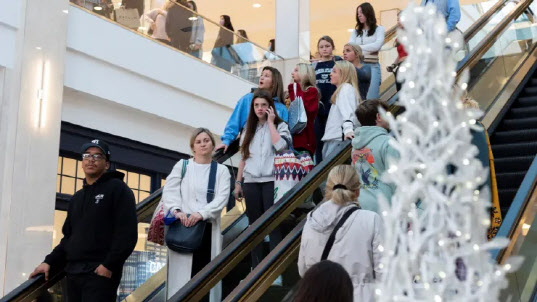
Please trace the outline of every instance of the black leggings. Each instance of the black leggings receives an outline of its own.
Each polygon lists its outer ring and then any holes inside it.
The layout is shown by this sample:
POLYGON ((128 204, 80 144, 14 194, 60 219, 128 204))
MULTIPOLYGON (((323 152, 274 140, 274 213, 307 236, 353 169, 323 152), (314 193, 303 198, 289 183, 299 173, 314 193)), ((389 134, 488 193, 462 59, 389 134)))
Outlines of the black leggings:
MULTIPOLYGON (((259 183, 244 183, 243 187, 243 191, 246 204, 246 214, 249 220, 249 224, 251 225, 269 209, 274 203, 274 181, 269 182, 259 183)), ((251 254, 252 262, 252 268, 254 268, 261 262, 264 257, 264 252, 262 243, 253 249, 251 254)), ((282 239, 282 235, 279 228, 277 227, 269 234, 270 242, 270 250, 274 249, 282 239)))

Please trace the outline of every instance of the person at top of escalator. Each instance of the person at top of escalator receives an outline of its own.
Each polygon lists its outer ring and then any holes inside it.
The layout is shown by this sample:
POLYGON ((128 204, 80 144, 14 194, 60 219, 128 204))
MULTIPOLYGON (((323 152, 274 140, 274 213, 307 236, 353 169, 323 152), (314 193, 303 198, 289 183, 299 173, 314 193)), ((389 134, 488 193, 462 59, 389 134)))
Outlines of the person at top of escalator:
POLYGON ((237 63, 236 54, 232 52, 231 45, 233 45, 234 35, 234 28, 232 24, 230 16, 226 15, 222 15, 220 18, 220 25, 222 26, 219 31, 215 43, 211 52, 212 58, 210 63, 229 72, 232 66, 237 63))
POLYGON ((70 199, 66 219, 62 228, 63 236, 60 242, 36 269, 30 274, 30 278, 42 273, 48 281, 50 269, 58 271, 63 269, 66 273, 67 287, 66 295, 69 301, 102 301, 109 302, 116 301, 117 289, 120 283, 124 263, 134 249, 138 238, 138 225, 133 191, 123 181, 124 174, 116 171, 106 172, 110 166, 110 150, 107 144, 98 138, 83 145, 81 149, 82 157, 82 166, 85 176, 83 188, 75 193, 70 199))
POLYGON ((306 277, 307 271, 317 263, 324 260, 329 260, 341 264, 350 276, 354 289, 354 301, 367 302, 375 302, 375 282, 381 279, 381 270, 380 266, 382 254, 379 250, 379 246, 382 245, 382 219, 377 213, 360 208, 357 198, 360 194, 360 182, 355 170, 349 165, 340 165, 335 167, 330 171, 327 179, 325 201, 317 208, 308 214, 302 233, 298 261, 298 269, 300 276, 306 277), (329 238, 333 232, 336 232, 334 240, 330 246, 329 238), (334 228, 340 226, 338 230, 334 228))
MULTIPOLYGON (((224 133, 221 137, 222 143, 215 148, 215 151, 223 148, 225 153, 228 147, 238 136, 246 124, 255 88, 251 90, 253 91, 245 95, 238 101, 225 127, 224 133)), ((275 68, 267 66, 263 68, 259 81, 258 89, 268 91, 273 98, 278 115, 284 122, 288 123, 288 112, 287 107, 283 104, 284 98, 283 80, 280 72, 275 68)))
POLYGON ((166 44, 170 45, 170 39, 166 33, 166 29, 165 26, 166 22, 166 18, 169 8, 175 5, 171 0, 167 0, 161 8, 154 9, 148 12, 142 17, 145 21, 149 23, 150 30, 152 33, 151 37, 157 40, 166 44))
POLYGON ((430 3, 434 5, 441 14, 446 18, 447 28, 448 32, 455 30, 457 25, 461 18, 461 13, 459 0, 422 0, 421 5, 422 7, 430 3))
POLYGON ((171 41, 171 45, 181 51, 188 53, 189 49, 192 27, 192 22, 190 19, 193 14, 184 7, 188 7, 188 3, 184 0, 180 0, 169 8, 166 19, 165 28, 167 34, 171 41))
POLYGON ((356 26, 349 39, 349 43, 360 45, 361 48, 364 54, 364 61, 365 65, 369 65, 371 69, 371 79, 370 86, 368 90, 367 99, 375 99, 380 97, 381 73, 379 59, 379 51, 381 50, 385 37, 385 30, 383 26, 377 25, 377 21, 375 16, 375 12, 371 4, 365 1, 356 8, 356 26))
MULTIPOLYGON (((190 50, 190 54, 193 56, 201 59, 203 51, 202 47, 203 41, 204 43, 205 28, 203 20, 199 15, 194 15, 190 18, 192 18, 192 31, 191 35, 189 48, 190 50)), ((192 10, 197 13, 197 4, 193 1, 188 1, 188 7, 192 10)))
POLYGON ((344 60, 348 61, 354 65, 356 69, 358 81, 358 85, 361 99, 366 101, 371 79, 371 66, 363 64, 364 57, 360 46, 352 43, 348 43, 344 46, 343 55, 344 60))
MULTIPOLYGON (((167 299, 169 299, 212 260, 222 251, 222 239, 220 225, 221 212, 226 205, 230 195, 230 173, 227 167, 212 161, 212 152, 214 148, 215 141, 211 132, 204 128, 198 128, 193 133, 190 139, 190 146, 194 158, 179 160, 166 180, 166 184, 163 189, 162 198, 165 213, 175 216, 176 222, 189 228, 205 220, 206 224, 201 241, 201 247, 192 253, 180 253, 168 248, 167 276, 167 299), (214 184, 209 181, 211 171, 214 175, 214 184), (211 201, 208 193, 211 189, 214 193, 211 201)), ((210 301, 221 301, 221 287, 220 283, 210 291, 210 301)))
POLYGON ((332 106, 331 100, 332 94, 336 91, 337 87, 331 83, 330 75, 334 66, 336 61, 342 60, 342 58, 333 54, 335 47, 333 39, 328 36, 322 36, 318 41, 317 45, 320 58, 318 59, 312 59, 312 63, 316 76, 316 85, 320 91, 321 101, 318 114, 314 124, 316 139, 317 137, 317 146, 315 156, 315 162, 320 163, 323 158, 322 151, 324 143, 321 139, 324 135, 327 121, 331 106, 332 106))

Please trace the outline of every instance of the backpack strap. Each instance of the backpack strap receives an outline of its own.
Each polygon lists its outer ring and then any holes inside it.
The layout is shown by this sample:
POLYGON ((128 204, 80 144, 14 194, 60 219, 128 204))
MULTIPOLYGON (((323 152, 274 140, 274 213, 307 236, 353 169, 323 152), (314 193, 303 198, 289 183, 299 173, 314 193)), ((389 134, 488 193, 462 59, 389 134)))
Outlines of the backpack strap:
POLYGON ((357 206, 353 207, 345 212, 333 230, 325 246, 321 257, 321 261, 322 261, 326 260, 330 252, 335 241, 335 237, 337 232, 342 226, 350 216, 350 215, 361 207, 357 206))
POLYGON ((184 159, 182 164, 181 179, 181 183, 186 173, 188 164, 189 164, 189 160, 187 158, 185 161, 184 159))
POLYGON ((209 176, 209 180, 207 192, 207 203, 210 203, 213 199, 214 201, 215 193, 216 173, 217 171, 218 165, 216 161, 212 161, 211 163, 209 176))

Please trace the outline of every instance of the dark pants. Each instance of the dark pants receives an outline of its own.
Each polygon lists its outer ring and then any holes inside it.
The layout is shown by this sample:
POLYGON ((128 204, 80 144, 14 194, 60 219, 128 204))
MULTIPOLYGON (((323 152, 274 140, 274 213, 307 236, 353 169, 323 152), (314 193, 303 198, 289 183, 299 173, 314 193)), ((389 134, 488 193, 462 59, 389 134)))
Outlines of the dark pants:
MULTIPOLYGON (((210 263, 211 259, 211 245, 212 225, 211 223, 207 223, 203 237, 202 243, 200 249, 194 252, 193 255, 192 270, 191 277, 193 277, 200 271, 208 264, 210 263)), ((200 301, 204 302, 205 301, 209 302, 209 294, 205 295, 200 301)))
POLYGON ((88 273, 76 274, 67 274, 66 281, 67 279, 67 301, 70 302, 115 302, 117 297, 117 291, 121 278, 121 274, 112 273, 112 278, 108 278, 100 276, 92 272, 88 273))
POLYGON ((317 165, 323 160, 322 151, 324 144, 325 143, 321 140, 324 135, 328 116, 326 116, 318 115, 316 119, 315 118, 314 129, 316 135, 317 145, 315 152, 315 164, 317 165))
MULTIPOLYGON (((269 209, 274 203, 274 182, 254 183, 244 183, 243 187, 243 191, 246 204, 246 214, 249 220, 249 224, 251 225, 269 209)), ((254 268, 261 262, 264 257, 264 252, 262 243, 253 249, 251 254, 252 262, 252 267, 254 268)), ((279 228, 275 228, 270 234, 270 250, 274 249, 282 239, 282 235, 279 228)))

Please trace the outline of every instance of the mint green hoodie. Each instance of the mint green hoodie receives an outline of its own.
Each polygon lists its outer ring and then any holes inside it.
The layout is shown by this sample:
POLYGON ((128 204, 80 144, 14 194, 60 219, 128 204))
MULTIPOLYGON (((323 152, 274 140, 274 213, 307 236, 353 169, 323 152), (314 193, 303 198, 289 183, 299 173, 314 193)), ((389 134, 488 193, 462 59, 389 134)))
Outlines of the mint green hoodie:
POLYGON ((391 205, 391 198, 395 189, 395 185, 382 182, 381 176, 388 168, 388 158, 397 158, 400 154, 388 143, 392 138, 386 129, 376 126, 360 126, 355 131, 355 137, 352 142, 353 147, 352 158, 352 163, 356 170, 360 178, 361 185, 360 190, 360 195, 358 200, 362 208, 368 210, 376 212, 380 214, 380 208, 377 199, 377 195, 382 193, 391 205))

